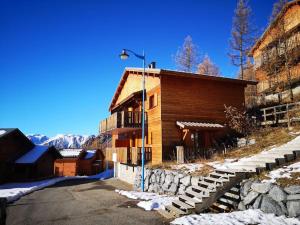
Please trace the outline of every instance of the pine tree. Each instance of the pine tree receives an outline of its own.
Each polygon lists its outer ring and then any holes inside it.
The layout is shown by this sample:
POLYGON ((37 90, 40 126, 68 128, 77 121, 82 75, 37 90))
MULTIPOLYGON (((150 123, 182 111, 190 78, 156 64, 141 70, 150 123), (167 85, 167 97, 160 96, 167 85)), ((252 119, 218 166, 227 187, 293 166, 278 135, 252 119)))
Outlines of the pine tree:
POLYGON ((178 49, 178 50, 175 57, 175 62, 179 70, 187 72, 194 72, 198 62, 198 48, 193 42, 191 36, 187 36, 185 39, 182 47, 178 49))
POLYGON ((208 55, 205 55, 202 61, 198 66, 198 71, 196 71, 200 74, 214 76, 220 76, 220 72, 218 67, 212 62, 208 55))
POLYGON ((247 61, 248 56, 247 55, 250 49, 254 42, 254 30, 250 21, 251 15, 251 9, 249 5, 248 0, 238 0, 237 7, 234 15, 232 29, 232 37, 230 41, 231 53, 229 53, 229 57, 230 57, 233 65, 240 67, 240 71, 241 79, 244 79, 244 71, 247 61))

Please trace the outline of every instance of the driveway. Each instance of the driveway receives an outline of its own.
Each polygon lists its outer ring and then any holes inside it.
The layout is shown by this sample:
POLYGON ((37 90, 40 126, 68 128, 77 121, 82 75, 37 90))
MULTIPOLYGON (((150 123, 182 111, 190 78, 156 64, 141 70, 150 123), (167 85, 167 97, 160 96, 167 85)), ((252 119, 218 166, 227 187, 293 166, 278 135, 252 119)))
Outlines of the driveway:
POLYGON ((72 180, 59 183, 54 186, 46 188, 23 197, 19 200, 9 205, 7 209, 7 216, 6 225, 30 225, 34 224, 51 225, 97 225, 101 224, 106 225, 117 225, 126 224, 135 225, 150 224, 152 225, 165 224, 164 220, 156 211, 146 211, 136 206, 137 201, 127 198, 116 193, 114 189, 131 190, 130 186, 116 179, 111 179, 104 181, 80 180, 72 180))

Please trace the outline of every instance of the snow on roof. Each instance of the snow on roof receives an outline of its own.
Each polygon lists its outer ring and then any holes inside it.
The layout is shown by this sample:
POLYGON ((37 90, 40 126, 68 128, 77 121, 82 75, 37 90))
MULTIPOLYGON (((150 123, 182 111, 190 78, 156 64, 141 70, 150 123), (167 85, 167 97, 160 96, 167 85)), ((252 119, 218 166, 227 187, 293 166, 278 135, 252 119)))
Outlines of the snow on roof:
POLYGON ((6 131, 4 130, 0 130, 0 135, 2 135, 6 133, 6 131))
POLYGON ((89 159, 93 157, 95 155, 96 151, 97 150, 88 150, 86 151, 87 153, 84 158, 85 159, 89 159))
POLYGON ((61 151, 60 149, 60 154, 64 157, 74 157, 74 158, 79 156, 80 154, 83 150, 84 149, 62 149, 61 151))
POLYGON ((35 145, 35 147, 25 154, 15 161, 15 163, 20 164, 30 164, 34 163, 47 151, 49 147, 47 146, 39 145, 35 145))

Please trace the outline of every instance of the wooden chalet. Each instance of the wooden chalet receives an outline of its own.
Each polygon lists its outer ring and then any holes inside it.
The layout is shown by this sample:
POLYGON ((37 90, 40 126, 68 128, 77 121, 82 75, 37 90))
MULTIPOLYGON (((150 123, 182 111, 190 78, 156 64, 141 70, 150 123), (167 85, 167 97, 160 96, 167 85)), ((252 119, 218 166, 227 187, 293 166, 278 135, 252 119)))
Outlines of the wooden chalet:
POLYGON ((103 156, 101 151, 97 150, 72 149, 64 149, 60 151, 60 153, 63 157, 61 158, 56 160, 54 165, 55 169, 55 175, 58 176, 66 176, 87 175, 93 175, 98 173, 102 171, 103 169, 103 160, 104 156, 103 156))
POLYGON ((276 94, 285 90, 289 86, 296 87, 294 86, 299 86, 300 80, 300 0, 294 0, 287 3, 269 27, 265 31, 252 48, 249 55, 252 56, 254 60, 255 77, 258 82, 257 89, 257 93, 260 95, 265 95, 276 94), (289 72, 287 71, 287 65, 289 69, 289 72))
POLYGON ((0 128, 0 182, 13 181, 22 181, 45 178, 54 176, 54 167, 53 167, 55 159, 62 157, 54 147, 35 145, 18 129, 12 129, 0 128))
MULTIPOLYGON (((145 145, 146 161, 150 161, 154 164, 158 164, 165 160, 170 159, 174 154, 175 146, 182 145, 187 149, 191 149, 205 156, 205 150, 211 147, 214 139, 225 134, 224 122, 225 123, 224 105, 233 106, 240 108, 244 108, 244 88, 249 84, 256 84, 256 82, 182 72, 168 70, 162 69, 150 68, 146 70, 146 85, 145 118, 146 128, 145 145)), ((104 134, 109 133, 112 137, 112 147, 106 148, 105 155, 107 160, 111 162, 113 153, 117 153, 118 163, 138 165, 141 161, 141 149, 142 143, 141 128, 142 116, 141 112, 142 94, 141 88, 142 84, 142 68, 126 68, 111 102, 109 109, 111 115, 107 118, 100 122, 100 133, 104 134)))

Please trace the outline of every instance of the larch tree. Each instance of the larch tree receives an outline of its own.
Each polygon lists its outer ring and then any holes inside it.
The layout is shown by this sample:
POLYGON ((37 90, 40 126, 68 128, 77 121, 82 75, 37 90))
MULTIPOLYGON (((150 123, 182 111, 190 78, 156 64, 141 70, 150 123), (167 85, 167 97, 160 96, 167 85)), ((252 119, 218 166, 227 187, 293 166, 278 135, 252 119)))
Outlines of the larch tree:
POLYGON ((215 76, 219 76, 221 75, 218 66, 215 65, 211 60, 208 55, 205 55, 202 61, 198 66, 198 68, 197 73, 205 75, 215 76))
POLYGON ((250 21, 252 13, 251 14, 251 9, 249 5, 248 0, 238 0, 237 6, 234 13, 233 21, 230 44, 231 51, 229 54, 232 64, 239 67, 240 71, 241 79, 244 79, 244 71, 247 64, 248 53, 255 40, 254 35, 254 30, 250 21))
POLYGON ((269 24, 273 23, 273 22, 281 11, 285 5, 287 2, 288 4, 288 0, 278 0, 278 1, 274 3, 271 15, 269 19, 269 24))
POLYGON ((197 66, 199 57, 198 48, 193 42, 191 36, 187 36, 184 41, 183 46, 179 48, 175 56, 175 62, 178 69, 179 70, 187 72, 194 72, 197 66))

